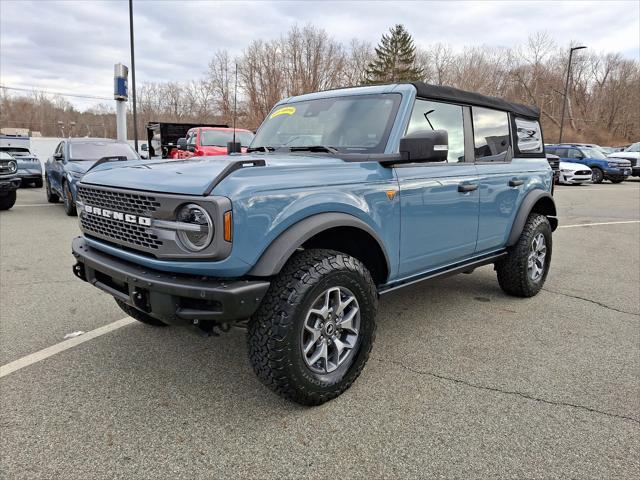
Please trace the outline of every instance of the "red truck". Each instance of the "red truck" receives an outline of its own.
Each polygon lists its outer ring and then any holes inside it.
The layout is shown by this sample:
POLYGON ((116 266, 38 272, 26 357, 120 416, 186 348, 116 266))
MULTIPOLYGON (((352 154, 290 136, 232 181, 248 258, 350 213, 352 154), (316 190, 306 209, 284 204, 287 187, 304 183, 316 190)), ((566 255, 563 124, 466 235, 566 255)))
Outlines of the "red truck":
MULTIPOLYGON (((185 139, 178 139, 178 148, 171 151, 170 158, 186 158, 196 156, 214 156, 227 154, 227 143, 233 141, 233 128, 215 127, 196 127, 188 130, 185 139)), ((249 130, 235 128, 235 134, 236 142, 240 143, 243 154, 255 135, 249 130)))

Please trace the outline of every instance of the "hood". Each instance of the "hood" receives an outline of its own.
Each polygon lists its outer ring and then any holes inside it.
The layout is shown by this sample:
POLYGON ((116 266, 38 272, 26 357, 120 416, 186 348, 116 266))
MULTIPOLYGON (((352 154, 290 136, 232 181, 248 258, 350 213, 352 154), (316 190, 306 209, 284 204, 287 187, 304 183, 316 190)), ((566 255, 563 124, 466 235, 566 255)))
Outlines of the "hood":
POLYGON ((565 170, 573 172, 583 170, 591 171, 591 169, 587 166, 582 164, 570 162, 566 162, 562 161, 560 163, 560 170, 565 170))
POLYGON ((131 161, 125 162, 111 162, 100 165, 86 174, 82 179, 82 183, 129 189, 191 195, 204 195, 215 180, 233 176, 234 172, 227 175, 223 172, 226 168, 239 161, 265 161, 266 165, 258 168, 274 169, 280 167, 297 169, 301 167, 314 165, 319 168, 331 168, 331 165, 346 164, 338 158, 325 155, 241 155, 209 157, 194 157, 182 160, 131 161))

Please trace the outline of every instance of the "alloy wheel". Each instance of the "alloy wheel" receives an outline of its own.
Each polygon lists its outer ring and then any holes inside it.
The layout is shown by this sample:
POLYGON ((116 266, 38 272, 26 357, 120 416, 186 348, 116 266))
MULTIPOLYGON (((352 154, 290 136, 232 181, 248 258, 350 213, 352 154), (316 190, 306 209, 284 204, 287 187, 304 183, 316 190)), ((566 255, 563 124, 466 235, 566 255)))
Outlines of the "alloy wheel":
POLYGON ((540 280, 544 274, 546 254, 547 254, 546 240, 543 234, 539 232, 534 237, 531 243, 530 251, 527 263, 527 269, 529 277, 532 281, 536 282, 540 280))

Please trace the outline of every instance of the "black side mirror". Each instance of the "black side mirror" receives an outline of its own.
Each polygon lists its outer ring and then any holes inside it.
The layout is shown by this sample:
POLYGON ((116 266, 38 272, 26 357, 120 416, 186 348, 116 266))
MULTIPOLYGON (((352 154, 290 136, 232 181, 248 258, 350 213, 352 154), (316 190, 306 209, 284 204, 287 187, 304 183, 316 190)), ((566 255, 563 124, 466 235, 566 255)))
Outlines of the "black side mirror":
POLYGON ((445 130, 419 130, 403 137, 400 141, 400 161, 395 163, 437 162, 447 161, 448 153, 448 132, 445 130))
POLYGON ((53 158, 57 161, 62 161, 63 159, 63 154, 60 152, 58 152, 54 154, 53 158))
POLYGON ((241 147, 241 143, 236 141, 237 142, 228 142, 227 145, 227 154, 237 153, 241 153, 242 152, 241 147))
POLYGON ((187 150, 187 142, 186 138, 179 138, 177 141, 177 146, 178 150, 187 150))
POLYGON ((142 144, 140 148, 141 148, 141 150, 146 152, 147 150, 148 152, 148 148, 147 144, 142 144))
POLYGON ((187 151, 191 152, 195 152, 196 150, 196 146, 194 145, 187 145, 186 148, 187 151))

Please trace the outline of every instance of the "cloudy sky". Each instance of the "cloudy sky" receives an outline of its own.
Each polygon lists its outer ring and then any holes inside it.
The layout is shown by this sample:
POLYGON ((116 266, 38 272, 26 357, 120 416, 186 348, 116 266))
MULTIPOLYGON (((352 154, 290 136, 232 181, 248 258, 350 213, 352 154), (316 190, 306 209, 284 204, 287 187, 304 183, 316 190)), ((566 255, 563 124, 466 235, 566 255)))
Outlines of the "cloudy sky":
MULTIPOLYGON (((197 79, 203 75, 212 52, 222 47, 237 55, 252 40, 278 37, 293 25, 313 24, 324 29, 337 40, 347 43, 352 37, 377 43, 382 33, 395 23, 404 23, 419 46, 443 41, 457 50, 470 45, 511 46, 524 43, 529 34, 546 30, 559 45, 568 45, 573 41, 583 43, 595 52, 615 52, 637 60, 640 55, 640 4, 637 0, 627 1, 509 2, 505 1, 463 2, 309 2, 264 1, 260 2, 173 1, 134 0, 137 82, 197 79)), ((42 89, 111 98, 113 63, 129 63, 128 3, 124 1, 100 1, 0 0, 0 84, 9 87, 42 89)), ((80 109, 101 102, 95 99, 68 98, 80 109)))

